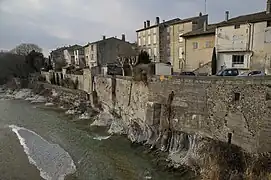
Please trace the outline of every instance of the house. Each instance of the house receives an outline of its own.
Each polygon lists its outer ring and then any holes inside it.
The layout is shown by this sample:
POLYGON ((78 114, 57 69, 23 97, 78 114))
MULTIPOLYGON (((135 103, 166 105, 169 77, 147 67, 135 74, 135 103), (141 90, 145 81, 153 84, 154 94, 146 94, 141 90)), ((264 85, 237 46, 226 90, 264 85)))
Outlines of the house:
POLYGON ((55 70, 61 70, 61 68, 67 65, 71 65, 75 63, 75 61, 74 50, 77 49, 81 48, 83 46, 76 45, 72 45, 74 46, 69 46, 67 47, 65 46, 52 51, 50 54, 50 56, 54 71, 55 70))
POLYGON ((62 66, 63 65, 65 64, 64 57, 64 50, 67 48, 65 47, 60 47, 62 48, 58 48, 50 52, 49 58, 50 58, 52 65, 53 69, 56 70, 60 70, 62 66))
POLYGON ((173 66, 173 72, 180 72, 185 70, 185 57, 183 56, 185 51, 185 43, 182 36, 183 34, 203 28, 205 22, 206 23, 208 24, 208 15, 203 15, 200 12, 199 16, 192 17, 184 19, 182 19, 170 24, 167 31, 169 32, 169 49, 167 49, 170 53, 169 52, 170 56, 168 57, 169 63, 170 61, 173 66))
POLYGON ((215 36, 216 24, 208 25, 205 23, 204 27, 184 34, 180 37, 183 37, 184 47, 185 50, 181 56, 185 59, 183 69, 186 71, 193 71, 197 70, 202 67, 205 67, 206 72, 200 72, 206 74, 210 74, 210 68, 206 68, 205 65, 210 65, 211 59, 212 61, 213 50, 215 43, 215 36))
POLYGON ((72 46, 66 47, 64 51, 64 58, 66 65, 74 65, 76 64, 76 60, 75 51, 79 49, 82 49, 82 46, 78 45, 74 45, 72 46))
POLYGON ((243 69, 260 70, 264 71, 269 75, 271 71, 271 9, 271 0, 267 0, 266 11, 240 16, 233 18, 229 19, 229 13, 227 10, 225 17, 225 21, 220 23, 216 30, 216 45, 218 61, 218 71, 222 68, 236 68, 243 69))
POLYGON ((134 52, 135 46, 135 45, 125 41, 125 35, 123 34, 121 39, 119 39, 115 37, 105 38, 107 37, 103 36, 103 39, 95 42, 89 43, 85 46, 84 45, 85 58, 86 64, 89 68, 97 66, 102 67, 107 66, 107 64, 118 64, 117 57, 120 56, 124 55, 128 55, 134 52))
POLYGON ((148 20, 144 22, 144 28, 137 30, 137 42, 140 49, 148 52, 153 62, 158 62, 167 63, 169 62, 174 65, 175 63, 175 70, 179 70, 181 68, 177 68, 180 60, 179 51, 183 46, 182 38, 179 36, 185 33, 199 28, 203 26, 204 21, 207 21, 209 15, 205 15, 200 14, 200 15, 195 17, 184 19, 180 19, 178 18, 167 21, 160 22, 160 18, 156 16, 156 22, 154 25, 150 25, 150 21, 148 20))

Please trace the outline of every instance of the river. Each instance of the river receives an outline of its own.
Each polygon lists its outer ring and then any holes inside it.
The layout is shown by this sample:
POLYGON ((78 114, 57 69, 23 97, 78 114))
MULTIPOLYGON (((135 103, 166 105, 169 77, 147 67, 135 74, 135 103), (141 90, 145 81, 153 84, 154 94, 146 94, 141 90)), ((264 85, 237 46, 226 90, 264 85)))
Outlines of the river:
POLYGON ((37 180, 41 179, 56 180, 66 179, 71 180, 142 180, 146 179, 165 180, 180 180, 180 177, 168 172, 159 171, 157 167, 155 167, 151 157, 145 153, 138 152, 138 149, 133 148, 130 143, 125 137, 119 136, 109 136, 105 131, 98 128, 91 128, 87 131, 82 128, 87 128, 86 123, 75 123, 63 113, 42 108, 39 105, 31 104, 29 102, 17 100, 0 100, 0 180, 37 180))

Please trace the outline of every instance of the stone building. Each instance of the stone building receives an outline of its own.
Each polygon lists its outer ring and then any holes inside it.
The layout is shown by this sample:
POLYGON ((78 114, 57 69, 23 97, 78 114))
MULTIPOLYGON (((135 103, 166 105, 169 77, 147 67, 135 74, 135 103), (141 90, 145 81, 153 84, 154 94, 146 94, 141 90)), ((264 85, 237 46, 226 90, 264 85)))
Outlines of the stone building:
POLYGON ((229 11, 226 12, 225 21, 220 23, 216 30, 216 45, 218 56, 218 71, 222 68, 236 68, 256 70, 260 70, 264 71, 269 75, 271 72, 271 11, 270 13, 271 5, 271 1, 267 0, 266 11, 250 14, 240 16, 229 19, 229 11))
POLYGON ((183 42, 180 36, 183 34, 199 28, 203 27, 204 21, 208 21, 208 15, 202 15, 201 12, 199 16, 183 19, 178 18, 167 21, 160 22, 160 18, 156 16, 156 21, 154 25, 151 25, 149 20, 146 21, 143 28, 136 31, 137 33, 137 41, 139 48, 148 52, 153 62, 161 62, 165 63, 169 62, 172 64, 175 71, 180 71, 179 66, 180 57, 179 52, 183 47, 183 42))
POLYGON ((125 40, 125 35, 123 34, 121 39, 119 39, 115 37, 105 38, 107 37, 103 36, 103 39, 95 42, 89 43, 85 46, 84 47, 84 51, 86 64, 89 68, 97 66, 101 67, 105 66, 109 64, 114 64, 118 63, 117 58, 117 56, 126 54, 133 51, 135 46, 134 44, 130 43, 125 40))
POLYGON ((78 50, 79 49, 83 47, 79 45, 74 45, 72 46, 66 47, 64 51, 64 58, 66 65, 75 65, 75 55, 74 51, 78 50))
MULTIPOLYGON (((184 69, 187 71, 194 71, 207 65, 210 65, 211 59, 212 61, 213 50, 215 43, 215 34, 216 24, 211 25, 207 25, 207 23, 206 23, 203 28, 197 29, 199 30, 192 31, 182 35, 184 44, 185 50, 181 56, 184 58, 184 69)), ((209 74, 212 72, 207 72, 211 69, 209 68, 205 68, 206 72, 200 72, 202 73, 209 74)))
POLYGON ((65 46, 52 51, 50 54, 50 56, 54 71, 55 69, 60 70, 63 66, 68 65, 69 65, 75 64, 75 59, 74 52, 77 48, 78 49, 82 47, 78 45, 75 45, 71 46, 65 47, 67 46, 65 46))

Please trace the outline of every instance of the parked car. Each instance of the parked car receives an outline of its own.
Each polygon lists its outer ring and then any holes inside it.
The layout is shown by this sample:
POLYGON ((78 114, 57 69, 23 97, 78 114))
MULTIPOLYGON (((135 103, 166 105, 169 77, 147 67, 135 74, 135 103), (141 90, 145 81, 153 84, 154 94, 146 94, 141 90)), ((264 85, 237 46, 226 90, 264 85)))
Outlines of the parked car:
POLYGON ((227 68, 229 69, 225 69, 223 70, 218 72, 216 76, 239 76, 237 75, 241 74, 241 72, 239 72, 239 70, 235 68, 227 68))
POLYGON ((253 70, 255 71, 251 71, 245 72, 240 74, 239 76, 265 76, 266 75, 265 72, 258 70, 253 70))
POLYGON ((182 72, 181 71, 180 76, 195 76, 197 75, 193 72, 182 72))

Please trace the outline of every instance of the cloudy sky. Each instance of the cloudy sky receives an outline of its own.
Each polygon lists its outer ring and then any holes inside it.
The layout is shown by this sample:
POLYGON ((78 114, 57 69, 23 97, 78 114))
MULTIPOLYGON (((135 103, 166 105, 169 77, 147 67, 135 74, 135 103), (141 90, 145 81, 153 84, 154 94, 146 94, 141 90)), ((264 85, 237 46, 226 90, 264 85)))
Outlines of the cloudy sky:
MULTIPOLYGON (((152 24, 156 16, 160 16, 161 20, 166 20, 177 17, 181 18, 185 18, 198 15, 200 12, 204 12, 204 0, 0 0, 0 49, 8 50, 21 43, 26 42, 37 44, 44 49, 44 53, 48 55, 48 51, 60 46, 72 44, 83 44, 100 39, 102 35, 111 36, 116 36, 120 37, 122 33, 125 33, 128 40, 135 41, 136 34, 135 30, 141 28, 144 20, 150 19, 152 24)), ((231 17, 243 14, 265 10, 266 0, 207 0, 207 12, 211 23, 220 21, 224 19, 224 12, 229 9, 231 17)))

